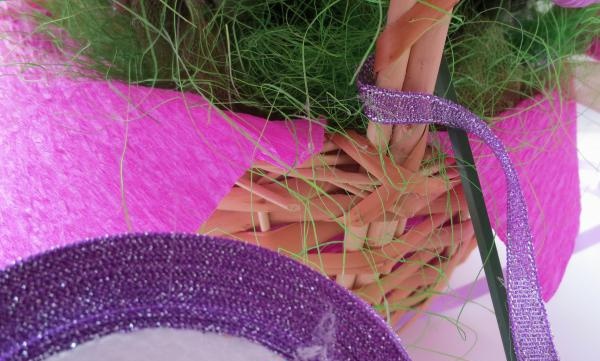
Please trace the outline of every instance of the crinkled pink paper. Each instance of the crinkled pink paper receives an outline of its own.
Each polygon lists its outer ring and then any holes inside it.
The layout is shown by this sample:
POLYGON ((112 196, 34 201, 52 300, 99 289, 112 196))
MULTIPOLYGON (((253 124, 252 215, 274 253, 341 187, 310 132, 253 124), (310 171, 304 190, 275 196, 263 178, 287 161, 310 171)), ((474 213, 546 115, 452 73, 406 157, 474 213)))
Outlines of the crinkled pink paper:
POLYGON ((593 40, 588 51, 588 54, 594 58, 596 60, 600 61, 600 37, 593 40))
POLYGON ((589 6, 600 2, 600 0, 554 0, 554 3, 559 6, 563 7, 572 8, 580 8, 589 6))
MULTIPOLYGON (((536 253, 536 261, 544 300, 550 299, 557 289, 573 251, 579 228, 580 200, 577 150, 576 145, 576 125, 577 115, 575 101, 562 98, 556 93, 547 98, 540 96, 534 99, 522 102, 516 109, 502 115, 501 120, 492 127, 506 146, 519 174, 520 182, 529 210, 529 217, 536 253)), ((506 186, 503 173, 498 162, 485 145, 478 139, 470 137, 471 144, 492 226, 502 239, 506 240, 506 186)), ((451 149, 448 139, 444 138, 442 143, 445 150, 450 153, 451 149)))
POLYGON ((132 231, 171 231, 194 232, 212 212, 219 201, 255 160, 266 160, 281 166, 294 166, 322 148, 324 128, 308 121, 269 122, 255 116, 220 113, 199 96, 105 81, 68 77, 62 64, 66 62, 41 35, 32 35, 34 28, 20 17, 22 2, 0 2, 0 267, 17 259, 88 237, 132 231))

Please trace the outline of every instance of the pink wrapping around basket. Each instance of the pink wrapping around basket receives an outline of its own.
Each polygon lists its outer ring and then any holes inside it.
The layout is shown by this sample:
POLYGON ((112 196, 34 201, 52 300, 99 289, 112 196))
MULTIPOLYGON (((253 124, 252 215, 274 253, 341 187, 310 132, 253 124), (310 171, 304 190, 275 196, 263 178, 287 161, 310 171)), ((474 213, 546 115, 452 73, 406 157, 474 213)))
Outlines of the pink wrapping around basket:
MULTIPOLYGON (((519 174, 522 189, 529 209, 530 221, 536 253, 536 261, 544 300, 548 301, 557 290, 573 251, 579 228, 580 200, 577 150, 576 145, 576 103, 554 93, 550 96, 539 96, 522 102, 515 109, 501 115, 493 128, 507 148, 519 174)), ((501 239, 506 240, 506 186, 500 165, 485 145, 478 139, 469 137, 475 158, 491 223, 501 239)), ((451 147, 447 137, 441 137, 443 149, 451 154, 451 147)))
POLYGON ((34 28, 20 16, 20 2, 0 2, 0 134, 0 267, 17 259, 84 238, 133 231, 163 231, 194 232, 212 212, 220 200, 255 160, 265 160, 281 166, 291 167, 320 151, 324 138, 324 128, 306 120, 275 122, 244 114, 220 113, 200 96, 106 81, 73 78, 65 67, 67 59, 58 54, 43 36, 33 34, 34 28))
POLYGON ((572 8, 580 8, 589 6, 600 2, 600 0, 554 0, 554 3, 559 6, 563 7, 572 8))
POLYGON ((595 59, 599 61, 600 61, 600 38, 596 38, 592 43, 588 51, 588 54, 595 59))

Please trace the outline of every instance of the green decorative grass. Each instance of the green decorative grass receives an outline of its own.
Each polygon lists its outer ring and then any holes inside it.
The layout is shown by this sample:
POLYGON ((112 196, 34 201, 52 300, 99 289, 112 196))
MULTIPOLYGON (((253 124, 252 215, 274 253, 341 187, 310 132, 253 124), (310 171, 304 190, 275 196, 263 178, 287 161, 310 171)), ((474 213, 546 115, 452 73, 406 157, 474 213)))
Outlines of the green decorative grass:
MULTIPOLYGON (((132 83, 198 92, 222 108, 248 112, 276 119, 299 117, 327 118, 332 129, 364 129, 367 120, 361 115, 354 84, 357 69, 372 51, 377 36, 385 22, 387 2, 382 0, 158 0, 49 0, 40 2, 51 15, 39 17, 40 29, 54 36, 60 49, 80 55, 77 59, 83 66, 96 70, 99 76, 124 80, 132 83), (56 35, 56 28, 64 28, 76 43, 69 46, 56 35)), ((502 7, 483 10, 477 0, 461 2, 451 25, 447 52, 460 101, 479 115, 490 117, 533 93, 556 87, 566 70, 564 64, 569 56, 584 51, 592 36, 600 34, 599 6, 578 10, 554 8, 544 14, 524 5, 502 2, 510 11, 502 7)))
POLYGON ((57 26, 66 30, 82 49, 73 49, 60 42, 59 47, 70 53, 79 51, 79 61, 103 76, 140 84, 181 89, 200 93, 221 107, 263 115, 275 119, 303 116, 327 118, 335 129, 364 127, 354 84, 355 71, 372 49, 375 39, 385 19, 385 6, 376 1, 304 0, 232 0, 216 1, 217 5, 207 1, 158 1, 140 0, 130 4, 99 0, 50 0, 43 3, 52 15, 40 18, 41 30, 53 33, 57 26))

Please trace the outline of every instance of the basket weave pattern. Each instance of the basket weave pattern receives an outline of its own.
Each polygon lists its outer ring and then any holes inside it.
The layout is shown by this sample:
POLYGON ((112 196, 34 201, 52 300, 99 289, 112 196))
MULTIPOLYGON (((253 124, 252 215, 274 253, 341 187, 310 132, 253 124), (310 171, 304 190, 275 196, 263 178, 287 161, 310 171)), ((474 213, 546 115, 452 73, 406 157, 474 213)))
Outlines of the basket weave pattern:
POLYGON ((449 274, 475 247, 474 235, 458 174, 454 169, 436 161, 435 150, 426 144, 425 135, 404 162, 422 164, 418 171, 413 172, 402 166, 395 165, 391 158, 371 145, 368 138, 350 131, 347 135, 329 135, 322 152, 298 167, 286 170, 264 163, 257 164, 244 176, 221 202, 213 215, 202 227, 201 232, 213 235, 220 235, 256 244, 291 256, 324 273, 382 311, 390 310, 393 320, 398 319, 406 310, 424 306, 430 296, 442 290, 449 274), (425 153, 417 149, 426 146, 425 153))

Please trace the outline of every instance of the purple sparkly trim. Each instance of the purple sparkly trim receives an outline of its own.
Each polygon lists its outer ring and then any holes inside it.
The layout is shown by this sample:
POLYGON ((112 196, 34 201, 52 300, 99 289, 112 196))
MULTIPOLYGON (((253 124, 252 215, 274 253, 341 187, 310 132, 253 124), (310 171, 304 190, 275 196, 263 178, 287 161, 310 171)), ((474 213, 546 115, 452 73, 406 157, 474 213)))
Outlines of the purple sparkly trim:
POLYGON ((359 77, 358 87, 366 116, 374 122, 389 124, 439 124, 462 129, 479 137, 488 145, 500 162, 506 176, 508 193, 507 263, 507 278, 508 304, 511 332, 518 361, 538 360, 543 361, 558 360, 543 302, 541 298, 526 205, 519 184, 518 176, 502 143, 489 128, 485 122, 463 107, 452 102, 429 94, 409 93, 379 88, 374 85, 373 63, 371 58, 364 66, 359 77))
POLYGON ((0 361, 39 360, 82 343, 111 333, 158 327, 184 328, 239 336, 258 342, 289 360, 382 360, 409 360, 397 337, 371 307, 323 276, 292 260, 265 249, 235 241, 195 235, 167 234, 134 234, 97 239, 50 251, 14 265, 0 273, 0 361), (311 357, 302 352, 308 348, 311 357))

